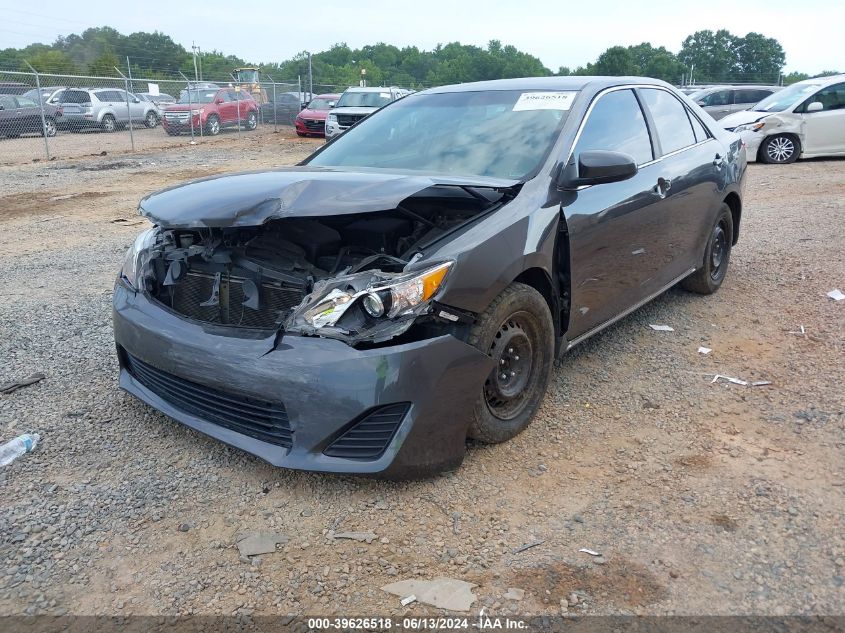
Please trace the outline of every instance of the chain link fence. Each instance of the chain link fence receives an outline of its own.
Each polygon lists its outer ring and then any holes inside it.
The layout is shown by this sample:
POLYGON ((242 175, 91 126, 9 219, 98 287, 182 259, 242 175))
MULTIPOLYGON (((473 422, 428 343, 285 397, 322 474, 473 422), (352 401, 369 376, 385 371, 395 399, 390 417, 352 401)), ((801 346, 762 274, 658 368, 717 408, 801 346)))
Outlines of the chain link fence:
POLYGON ((298 82, 257 81, 258 77, 236 76, 197 81, 182 75, 177 78, 154 78, 134 77, 115 68, 116 76, 109 77, 0 70, 0 163, 13 163, 78 157, 102 153, 135 151, 206 142, 218 137, 255 135, 270 131, 290 130, 299 111, 311 98, 298 82))

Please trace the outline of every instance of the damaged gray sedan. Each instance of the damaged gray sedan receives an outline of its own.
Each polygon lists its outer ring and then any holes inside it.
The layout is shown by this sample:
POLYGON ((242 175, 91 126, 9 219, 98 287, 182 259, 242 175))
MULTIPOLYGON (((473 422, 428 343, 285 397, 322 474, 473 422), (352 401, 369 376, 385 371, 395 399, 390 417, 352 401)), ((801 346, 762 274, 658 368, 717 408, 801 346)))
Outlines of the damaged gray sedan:
POLYGON ((406 478, 456 467, 463 459, 467 437, 494 444, 512 438, 528 425, 541 405, 555 357, 679 282, 694 292, 710 294, 721 286, 739 230, 746 159, 742 141, 665 83, 647 79, 571 77, 506 80, 442 87, 411 95, 375 113, 295 167, 206 178, 153 194, 141 201, 140 212, 154 224, 130 248, 114 290, 114 326, 123 388, 174 419, 282 467, 406 478))

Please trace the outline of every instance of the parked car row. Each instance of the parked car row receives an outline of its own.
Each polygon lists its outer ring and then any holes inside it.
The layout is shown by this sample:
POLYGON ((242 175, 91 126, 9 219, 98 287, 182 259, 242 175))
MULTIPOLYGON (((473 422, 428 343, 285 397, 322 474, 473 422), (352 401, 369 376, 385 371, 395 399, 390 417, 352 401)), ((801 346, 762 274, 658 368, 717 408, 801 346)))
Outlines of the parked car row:
POLYGON ((57 123, 62 118, 62 109, 52 105, 45 105, 44 117, 42 121, 41 109, 35 101, 21 95, 0 94, 0 136, 11 138, 17 138, 24 134, 38 134, 51 137, 56 135, 57 123))

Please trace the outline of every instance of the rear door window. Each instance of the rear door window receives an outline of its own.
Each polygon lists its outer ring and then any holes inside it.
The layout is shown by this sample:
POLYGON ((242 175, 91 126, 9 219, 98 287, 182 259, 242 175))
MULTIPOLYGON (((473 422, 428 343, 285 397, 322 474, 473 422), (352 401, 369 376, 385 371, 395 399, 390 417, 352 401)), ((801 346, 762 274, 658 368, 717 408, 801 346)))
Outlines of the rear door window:
POLYGON ((680 101, 667 91, 653 88, 643 88, 640 92, 653 119, 657 135, 663 155, 683 149, 696 143, 696 137, 685 107, 680 101))
POLYGON ((616 151, 631 155, 639 165, 653 160, 651 141, 643 112, 632 90, 625 89, 612 91, 601 96, 593 107, 583 127, 574 152, 576 156, 583 151, 597 150, 616 151))
POLYGON ((35 102, 27 98, 21 97, 17 97, 18 106, 22 108, 36 108, 39 106, 35 102))

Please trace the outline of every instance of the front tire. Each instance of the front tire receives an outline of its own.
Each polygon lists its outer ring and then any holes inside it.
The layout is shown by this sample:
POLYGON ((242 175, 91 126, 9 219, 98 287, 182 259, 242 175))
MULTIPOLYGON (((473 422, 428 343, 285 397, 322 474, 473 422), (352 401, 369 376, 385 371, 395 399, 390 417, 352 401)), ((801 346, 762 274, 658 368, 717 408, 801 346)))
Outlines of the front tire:
POLYGON ((472 417, 468 433, 470 438, 489 443, 500 443, 513 438, 528 426, 539 408, 547 388, 554 360, 554 327, 549 307, 542 295, 536 289, 521 283, 512 283, 490 305, 471 328, 467 342, 489 355, 495 361, 495 366, 482 387, 472 417))
POLYGON ((798 158, 800 154, 800 144, 796 136, 788 134, 778 134, 769 137, 764 140, 760 149, 760 157, 763 162, 770 164, 789 164, 795 162, 798 158))
POLYGON ((722 203, 717 219, 709 235, 702 265, 698 270, 681 282, 683 288, 694 293, 706 295, 715 293, 720 287, 727 273, 733 240, 734 229, 731 209, 726 203, 722 203))
POLYGON ((149 111, 145 118, 145 126, 151 129, 156 127, 159 123, 159 119, 155 112, 149 111))

